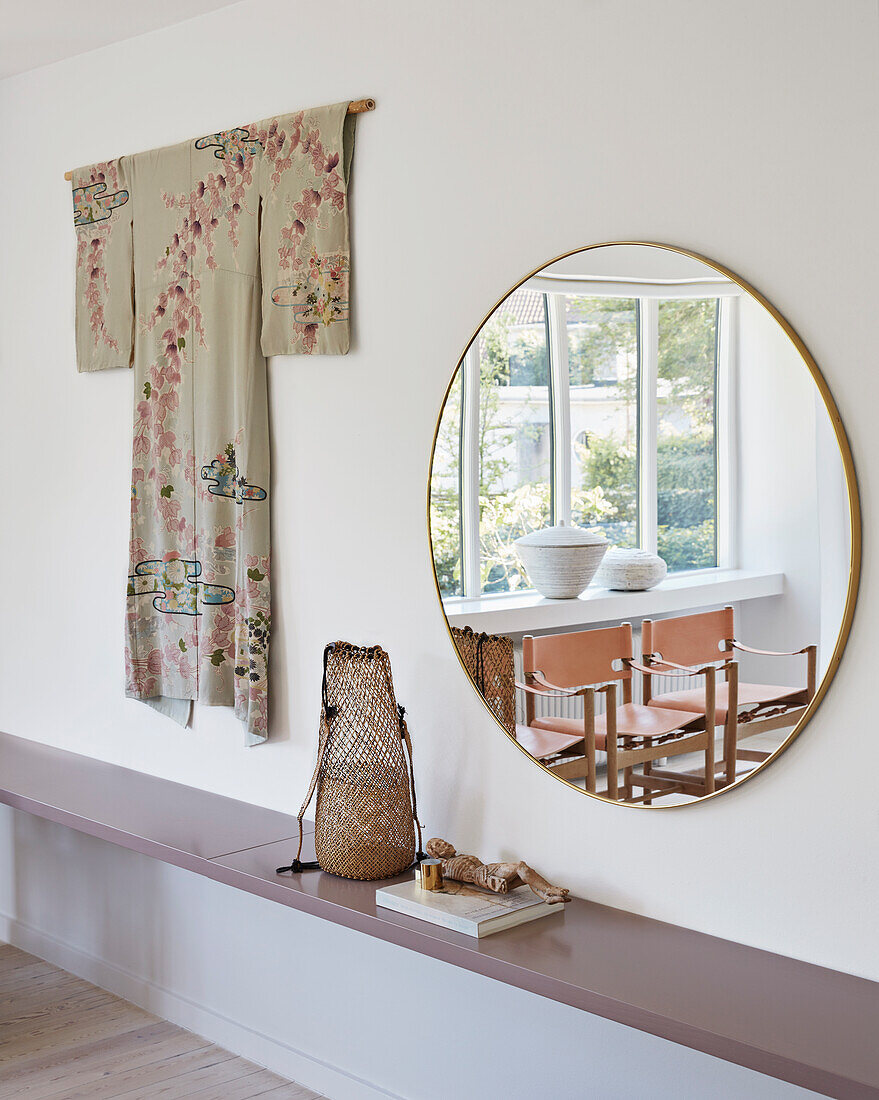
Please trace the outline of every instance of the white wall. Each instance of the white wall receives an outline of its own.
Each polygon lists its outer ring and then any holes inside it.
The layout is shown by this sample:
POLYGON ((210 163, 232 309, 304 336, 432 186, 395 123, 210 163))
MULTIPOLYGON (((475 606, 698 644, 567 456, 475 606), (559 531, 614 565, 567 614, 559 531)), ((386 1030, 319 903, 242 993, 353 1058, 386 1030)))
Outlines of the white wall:
MULTIPOLYGON (((822 673, 830 659, 845 607, 822 602, 820 554, 822 539, 829 537, 844 511, 848 523, 844 476, 832 482, 833 493, 825 493, 819 505, 817 474, 817 422, 827 426, 830 421, 808 369, 784 331, 757 301, 745 295, 737 302, 737 437, 738 563, 742 568, 784 572, 786 589, 780 597, 743 603, 737 612, 737 634, 742 641, 757 648, 791 651, 812 643, 819 644, 818 666, 822 673), (822 633, 822 611, 827 620, 826 633, 822 633)), ((770 683, 805 685, 806 658, 765 659, 742 654, 742 677, 770 683)), ((841 474, 841 459, 827 448, 827 457, 841 474)))
POLYGON ((849 652, 821 712, 782 759, 735 793, 686 809, 653 812, 605 805, 567 789, 530 764, 492 724, 458 669, 434 594, 424 514, 430 439, 447 380, 470 333, 500 293, 547 257, 596 240, 647 239, 676 243, 716 258, 760 288, 793 322, 825 371, 850 432, 865 504, 867 539, 874 527, 874 472, 879 466, 874 296, 879 220, 875 198, 879 22, 875 0, 833 5, 817 0, 558 0, 546 10, 524 2, 341 0, 318 9, 299 0, 248 0, 219 12, 0 84, 0 119, 6 139, 7 202, 0 278, 3 468, 0 729, 276 808, 297 808, 310 774, 317 730, 321 649, 330 638, 383 643, 392 655, 398 695, 408 708, 426 828, 490 857, 518 852, 580 894, 684 925, 878 979, 877 802, 856 778, 873 753, 876 730, 860 716, 860 686, 871 687, 878 591, 868 560, 849 652), (123 372, 77 377, 73 355, 73 236, 65 168, 107 156, 166 144, 280 110, 373 94, 379 109, 359 123, 353 198, 355 343, 347 359, 285 359, 271 363, 276 631, 271 743, 248 751, 230 713, 203 710, 188 733, 122 696, 122 615, 126 563, 131 377, 123 372))

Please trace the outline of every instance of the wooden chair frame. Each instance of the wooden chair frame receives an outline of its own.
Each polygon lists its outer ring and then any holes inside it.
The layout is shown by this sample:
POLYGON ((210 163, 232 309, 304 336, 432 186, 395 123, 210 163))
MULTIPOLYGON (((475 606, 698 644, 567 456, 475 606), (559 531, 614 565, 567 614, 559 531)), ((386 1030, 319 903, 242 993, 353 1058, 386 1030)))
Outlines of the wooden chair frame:
MULTIPOLYGON (((647 789, 643 799, 646 805, 652 803, 651 790, 668 793, 675 789, 702 797, 716 791, 716 771, 714 725, 708 725, 708 715, 715 716, 716 691, 716 667, 710 664, 698 669, 681 669, 656 665, 648 669, 645 665, 627 658, 624 662, 630 670, 641 672, 643 682, 645 675, 705 677, 705 707, 702 727, 705 743, 704 783, 699 783, 698 778, 690 773, 678 772, 665 767, 659 769, 654 767, 652 761, 644 761, 644 775, 632 781, 647 789)), ((688 746, 684 743, 680 748, 669 751, 675 743, 663 742, 656 746, 657 752, 654 759, 663 759, 688 752, 698 751, 697 746, 688 746)))
MULTIPOLYGON (((806 656, 806 686, 801 692, 761 704, 750 704, 751 710, 739 713, 739 675, 737 662, 728 658, 715 667, 724 674, 728 685, 728 700, 726 721, 724 728, 723 775, 719 786, 730 785, 736 781, 736 760, 762 762, 773 754, 765 750, 743 749, 737 747, 742 740, 760 733, 796 725, 815 696, 817 688, 817 645, 811 644, 794 651, 772 651, 753 648, 733 637, 722 639, 728 653, 742 652, 760 656, 779 657, 806 656), (761 717, 760 710, 769 707, 769 713, 761 717)), ((653 697, 651 679, 654 668, 660 665, 674 668, 682 675, 692 667, 676 664, 658 654, 645 653, 642 658, 645 668, 643 675, 643 701, 647 706, 653 697)), ((727 604, 723 610, 729 613, 734 623, 734 608, 727 604)), ((652 624, 653 620, 646 619, 642 622, 652 624)))
MULTIPOLYGON (((724 728, 722 764, 724 782, 731 782, 730 777, 735 775, 737 725, 736 714, 738 683, 738 663, 733 660, 725 660, 722 664, 707 666, 715 669, 715 684, 717 673, 722 673, 728 685, 729 701, 724 728)), ((653 697, 652 677, 660 666, 667 669, 665 676, 686 676, 691 670, 692 666, 685 666, 663 659, 659 659, 654 655, 646 653, 643 657, 643 665, 638 666, 642 674, 642 701, 645 706, 649 706, 653 697)))
MULTIPOLYGON (((625 730, 618 722, 618 681, 567 687, 550 682, 540 670, 525 671, 525 683, 516 682, 516 687, 524 692, 526 726, 535 720, 534 703, 535 697, 583 698, 583 749, 573 746, 554 764, 539 760, 548 770, 566 779, 585 779, 586 791, 620 801, 619 770, 623 771, 623 801, 651 804, 654 797, 676 793, 700 797, 715 791, 714 725, 709 726, 706 715, 715 713, 716 669, 711 663, 700 669, 654 665, 649 668, 622 654, 619 658, 627 673, 638 671, 643 675, 705 677, 705 712, 693 712, 693 720, 660 739, 625 730), (600 792, 596 788, 596 756, 595 699, 598 694, 605 694, 607 777, 607 790, 600 792), (655 761, 692 752, 705 753, 704 779, 689 773, 654 768, 655 761), (633 795, 633 787, 643 788, 643 794, 633 795), (626 744, 635 740, 642 744, 626 744), (640 764, 641 772, 634 771, 640 764)), ((632 704, 632 675, 621 676, 622 704, 632 704)))
MULTIPOLYGON (((739 742, 758 733, 795 726, 804 715, 817 691, 817 645, 810 644, 795 651, 774 651, 755 649, 733 638, 728 640, 731 647, 736 650, 761 656, 782 657, 806 655, 806 688, 795 697, 790 697, 775 704, 756 705, 752 711, 745 711, 742 715, 735 711, 735 759, 763 762, 773 754, 764 750, 744 749, 738 748, 739 742), (771 713, 761 718, 758 712, 766 705, 771 706, 771 713)), ((735 781, 735 763, 731 771, 727 769, 725 778, 727 784, 735 781)))

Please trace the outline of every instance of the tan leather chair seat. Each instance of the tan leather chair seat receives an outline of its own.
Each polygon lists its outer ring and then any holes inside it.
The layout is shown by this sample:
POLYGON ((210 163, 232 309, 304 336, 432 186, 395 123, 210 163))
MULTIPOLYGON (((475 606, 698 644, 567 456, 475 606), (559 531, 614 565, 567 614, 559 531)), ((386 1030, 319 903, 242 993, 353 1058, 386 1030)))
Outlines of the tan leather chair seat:
MULTIPOLYGON (((739 683, 738 688, 738 706, 778 703, 784 702, 802 694, 804 689, 787 686, 739 683)), ((651 699, 649 704, 651 708, 679 711, 686 711, 701 714, 705 711, 705 692, 702 688, 661 694, 651 699)), ((721 682, 716 685, 716 721, 718 725, 724 724, 727 716, 729 684, 721 682)))
MULTIPOLYGON (((571 720, 578 729, 573 732, 560 732, 548 727, 516 725, 516 737, 520 745, 536 759, 542 760, 554 755, 571 749, 579 743, 580 751, 585 751, 582 720, 571 720)), ((602 735, 600 747, 596 736, 596 746, 604 749, 604 739, 602 735)))
MULTIPOLYGON (((619 736, 657 737, 691 725, 698 716, 693 712, 666 708, 652 708, 634 703, 626 703, 617 707, 617 731, 619 736)), ((549 716, 535 719, 530 727, 517 726, 517 738, 532 755, 538 758, 571 748, 577 741, 583 741, 583 720, 579 718, 569 718, 549 716)), ((604 715, 595 715, 595 733, 596 749, 606 750, 606 719, 604 715)))

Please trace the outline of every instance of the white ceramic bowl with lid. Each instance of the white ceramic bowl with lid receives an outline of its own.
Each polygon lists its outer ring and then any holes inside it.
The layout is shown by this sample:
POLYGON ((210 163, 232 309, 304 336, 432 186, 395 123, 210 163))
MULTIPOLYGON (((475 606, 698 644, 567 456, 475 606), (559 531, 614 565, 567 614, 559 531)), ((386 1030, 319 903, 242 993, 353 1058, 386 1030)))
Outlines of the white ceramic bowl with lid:
POLYGON ((608 548, 607 540, 580 527, 562 523, 533 532, 515 540, 516 549, 532 584, 544 597, 558 599, 577 598, 590 583, 608 548))

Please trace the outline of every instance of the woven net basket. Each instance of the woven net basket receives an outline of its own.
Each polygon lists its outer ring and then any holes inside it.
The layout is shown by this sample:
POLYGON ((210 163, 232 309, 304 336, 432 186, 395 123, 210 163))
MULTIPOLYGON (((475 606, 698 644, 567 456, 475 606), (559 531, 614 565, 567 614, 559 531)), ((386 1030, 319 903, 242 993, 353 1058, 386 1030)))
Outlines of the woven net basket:
POLYGON ((503 727, 514 737, 516 732, 516 709, 515 678, 512 640, 508 637, 474 632, 469 626, 462 628, 451 627, 453 639, 465 667, 487 704, 503 727))
POLYGON ((402 707, 396 703, 388 654, 378 646, 359 647, 339 640, 325 648, 318 760, 308 793, 299 814, 300 835, 299 854, 289 870, 304 870, 313 865, 301 863, 302 821, 310 800, 316 792, 315 841, 317 864, 326 872, 353 879, 372 880, 395 876, 411 866, 416 856, 416 826, 418 830, 418 854, 421 859, 421 829, 418 823, 410 740, 402 707))

